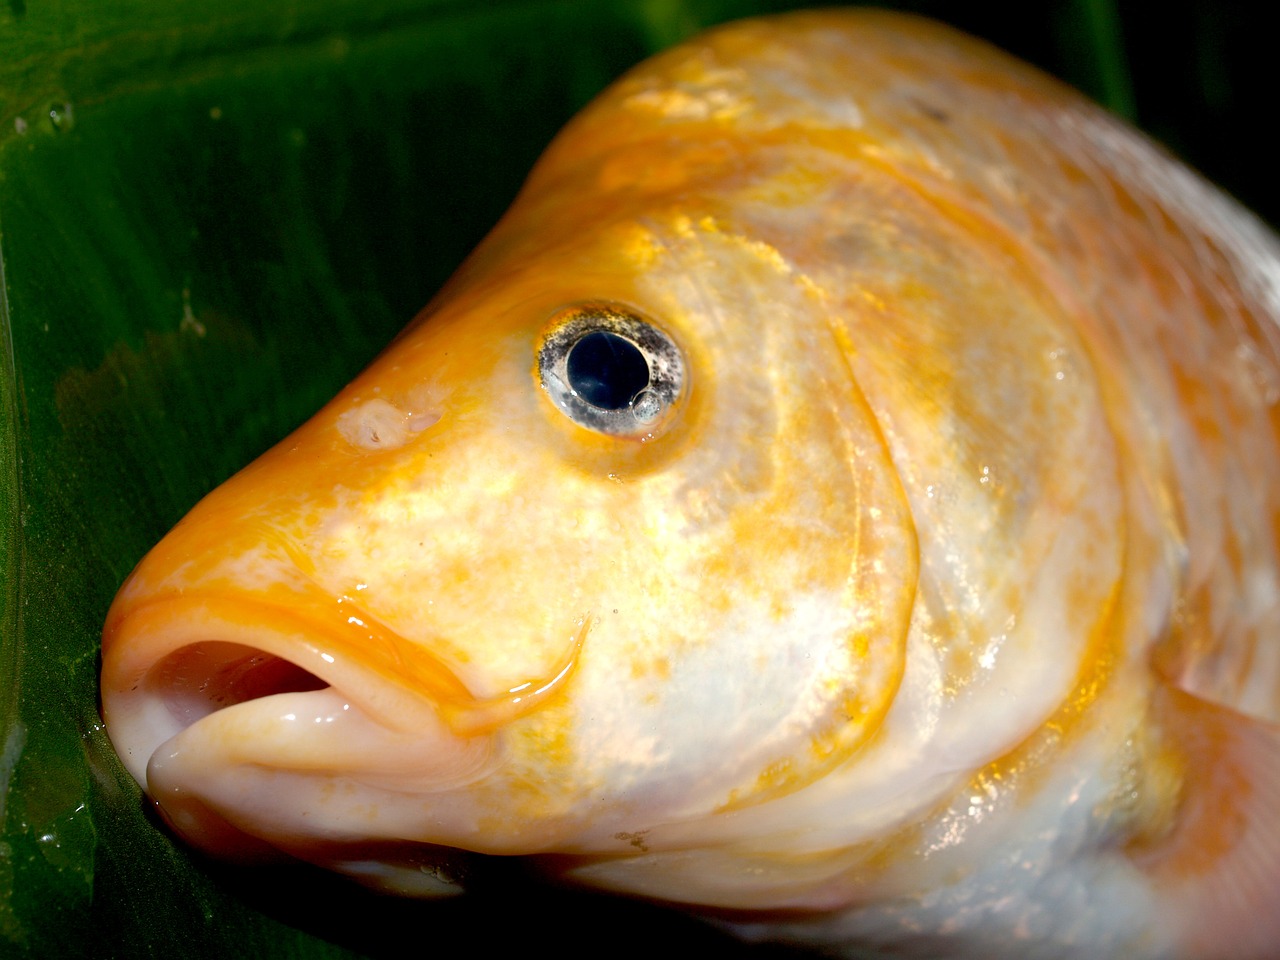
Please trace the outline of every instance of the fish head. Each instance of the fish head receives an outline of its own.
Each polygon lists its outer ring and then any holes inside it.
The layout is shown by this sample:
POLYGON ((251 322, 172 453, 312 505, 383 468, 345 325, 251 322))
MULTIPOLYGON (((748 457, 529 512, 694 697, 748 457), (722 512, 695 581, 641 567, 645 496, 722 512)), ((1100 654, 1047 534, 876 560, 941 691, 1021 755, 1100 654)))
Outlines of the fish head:
POLYGON ((422 865, 442 848, 636 866, 590 881, 689 902, 753 906, 770 901, 739 897, 746 871, 691 850, 798 851, 792 861, 893 828, 1022 740, 1067 697, 1116 577, 1104 487, 1089 480, 1107 468, 1098 399, 1085 376, 1056 380, 1062 318, 1033 272, 974 218, 913 188, 885 159, 894 140, 873 130, 823 134, 822 98, 765 90, 783 63, 752 71, 720 69, 695 47, 661 56, 604 94, 552 143, 509 212, 423 313, 313 419, 207 497, 139 564, 110 610, 103 638, 103 714, 119 754, 171 824, 194 844, 224 856, 291 855, 406 892, 437 892, 422 865), (1055 566, 1079 539, 1095 551, 1067 577, 1055 566), (1089 520, 1058 536, 1055 517, 1067 508, 1089 520), (920 580, 922 543, 935 553, 932 582, 920 580), (987 466, 1019 483, 1015 496, 989 479, 987 466), (707 892, 712 873, 734 888, 707 892))
MULTIPOLYGON (((203 500, 135 569, 107 615, 101 699, 109 733, 127 767, 179 834, 219 857, 294 856, 403 894, 454 893, 460 869, 453 851, 530 856, 573 881, 763 920, 762 935, 821 936, 828 947, 1051 950, 1081 942, 1081 955, 1270 955, 1275 926, 1256 923, 1275 888, 1275 727, 1171 689, 1159 637, 1185 630, 1177 655, 1213 654, 1177 593, 1198 535, 1219 559, 1217 495, 1183 502, 1173 466, 1233 473, 1222 421, 1135 403, 1136 396, 1230 396, 1220 357, 1242 357, 1232 333, 1217 354, 1198 314, 1165 313, 1190 288, 1224 294, 1219 275, 1196 288, 1203 252, 1173 218, 1182 189, 1195 210, 1207 201, 1169 162, 1055 84, 937 27, 878 14, 822 12, 732 26, 654 59, 607 91, 554 141, 507 215, 424 312, 314 418, 203 500), (1159 352, 1184 337, 1192 346, 1183 367, 1159 352), (1161 275, 1180 292, 1152 299, 1161 275)), ((1250 608, 1222 586, 1232 617, 1250 608)), ((1271 542, 1252 542, 1272 571, 1271 542)))
POLYGON ((900 680, 917 565, 911 518, 874 418, 858 391, 836 332, 819 321, 822 299, 799 278, 724 230, 692 227, 685 207, 580 220, 511 267, 510 250, 534 246, 539 218, 519 206, 420 318, 313 419, 202 501, 138 566, 116 600, 104 631, 103 708, 123 760, 177 830, 198 845, 229 856, 277 851, 382 877, 373 848, 399 863, 413 846, 437 845, 487 853, 628 854, 632 838, 665 823, 691 824, 798 789, 844 759, 877 729, 900 680))

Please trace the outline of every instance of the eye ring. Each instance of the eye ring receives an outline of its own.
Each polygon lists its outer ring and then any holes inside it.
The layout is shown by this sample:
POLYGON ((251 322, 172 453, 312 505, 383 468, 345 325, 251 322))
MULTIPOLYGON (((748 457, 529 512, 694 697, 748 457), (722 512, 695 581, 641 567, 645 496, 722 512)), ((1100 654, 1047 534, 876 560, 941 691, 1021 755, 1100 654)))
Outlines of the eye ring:
POLYGON ((648 439, 656 435, 667 423, 686 385, 685 362, 680 350, 665 332, 629 308, 604 303, 589 303, 562 310, 551 319, 537 353, 539 381, 556 407, 574 422, 590 430, 614 436, 648 439))

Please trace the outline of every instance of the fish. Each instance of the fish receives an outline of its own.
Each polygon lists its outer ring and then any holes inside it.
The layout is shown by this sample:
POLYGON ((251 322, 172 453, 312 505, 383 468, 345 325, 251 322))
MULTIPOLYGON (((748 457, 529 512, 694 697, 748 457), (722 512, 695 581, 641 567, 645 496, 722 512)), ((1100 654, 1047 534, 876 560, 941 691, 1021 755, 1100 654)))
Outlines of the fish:
POLYGON ((586 107, 547 148, 510 209, 444 288, 363 372, 305 424, 202 500, 133 570, 108 611, 102 637, 101 710, 118 755, 173 832, 195 847, 228 861, 301 860, 397 895, 432 897, 462 892, 469 857, 528 857, 554 881, 673 905, 740 934, 848 956, 1274 958, 1280 947, 1280 427, 1280 242, 1259 220, 1152 143, 1071 89, 979 41, 909 15, 844 10, 789 14, 720 26, 631 70, 586 107))

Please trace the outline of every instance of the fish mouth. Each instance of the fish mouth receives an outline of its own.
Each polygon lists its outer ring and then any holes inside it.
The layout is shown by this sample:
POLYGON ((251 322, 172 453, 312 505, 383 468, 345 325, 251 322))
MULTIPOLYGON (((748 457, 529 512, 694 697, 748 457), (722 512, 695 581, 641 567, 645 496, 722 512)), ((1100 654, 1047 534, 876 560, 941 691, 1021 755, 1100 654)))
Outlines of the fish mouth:
POLYGON ((342 871, 364 882, 424 896, 450 892, 453 854, 442 856, 440 849, 476 833, 473 812, 457 799, 498 764, 497 731, 510 720, 533 708, 570 673, 577 651, 548 681, 530 681, 497 698, 477 699, 448 667, 420 646, 384 628, 353 604, 280 603, 211 592, 143 599, 109 615, 103 641, 103 712, 109 734, 124 764, 154 802, 161 816, 190 843, 221 859, 256 862, 288 856, 342 871))
MULTIPOLYGON (((247 598, 188 592, 177 598, 142 601, 120 617, 109 617, 104 633, 103 704, 109 730, 124 763, 136 779, 145 784, 147 763, 163 743, 217 714, 275 698, 304 697, 328 692, 392 731, 420 730, 440 713, 430 698, 442 685, 465 689, 439 662, 431 661, 436 673, 453 683, 437 682, 417 691, 361 659, 350 638, 335 634, 331 626, 278 604, 247 598)), ((406 675, 413 669, 399 653, 406 675)), ((397 636, 403 649, 410 644, 397 636)))

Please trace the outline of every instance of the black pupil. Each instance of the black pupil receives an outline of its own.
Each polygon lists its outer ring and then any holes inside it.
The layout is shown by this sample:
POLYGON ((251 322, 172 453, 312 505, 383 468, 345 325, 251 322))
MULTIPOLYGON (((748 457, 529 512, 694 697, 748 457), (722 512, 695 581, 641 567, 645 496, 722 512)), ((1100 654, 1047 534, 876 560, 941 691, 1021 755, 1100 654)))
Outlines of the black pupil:
POLYGON ((566 362, 566 371, 569 384, 576 394, 587 402, 599 408, 614 410, 625 408, 635 396, 649 385, 649 369, 646 359, 637 346, 628 339, 606 331, 595 331, 584 336, 576 342, 569 352, 566 362))

